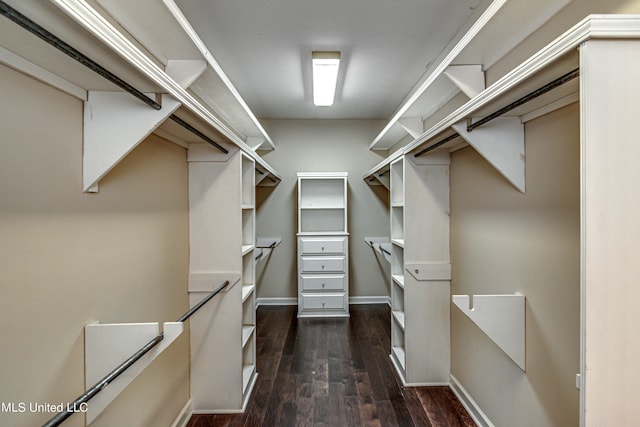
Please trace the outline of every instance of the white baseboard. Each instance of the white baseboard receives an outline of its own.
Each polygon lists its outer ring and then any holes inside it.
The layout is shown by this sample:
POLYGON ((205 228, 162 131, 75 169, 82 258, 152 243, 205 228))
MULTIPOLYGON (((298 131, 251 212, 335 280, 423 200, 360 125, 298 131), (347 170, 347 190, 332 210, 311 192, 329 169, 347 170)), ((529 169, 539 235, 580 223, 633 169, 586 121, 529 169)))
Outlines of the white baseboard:
POLYGON ((450 375, 450 382, 449 386, 450 388, 460 401, 477 425, 481 427, 494 427, 494 425, 467 391, 453 375, 450 375))
POLYGON ((349 297, 349 304, 385 304, 390 305, 391 301, 390 302, 390 297, 386 296, 364 296, 360 297, 356 296, 357 297, 349 297))
POLYGON ((295 297, 285 297, 281 298, 277 297, 268 297, 264 298, 256 298, 256 306, 266 305, 264 306, 273 305, 297 305, 299 300, 295 297))
POLYGON ((186 427, 191 417, 192 413, 192 403, 191 399, 189 399, 178 415, 178 416, 172 424, 171 427, 186 427))
MULTIPOLYGON (((256 298, 256 306, 266 305, 264 306, 273 305, 298 305, 298 298, 294 297, 267 297, 265 298, 256 298)), ((349 304, 384 304, 391 305, 390 296, 365 296, 361 297, 349 297, 349 304)))

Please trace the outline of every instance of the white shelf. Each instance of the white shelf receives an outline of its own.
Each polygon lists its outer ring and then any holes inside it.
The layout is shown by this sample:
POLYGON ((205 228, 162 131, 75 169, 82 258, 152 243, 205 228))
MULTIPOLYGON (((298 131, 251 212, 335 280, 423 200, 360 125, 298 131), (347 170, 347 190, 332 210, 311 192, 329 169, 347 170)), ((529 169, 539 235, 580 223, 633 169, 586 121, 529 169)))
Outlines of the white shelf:
POLYGON ((247 365, 243 365, 242 372, 242 387, 243 393, 246 391, 254 376, 256 368, 255 364, 249 364, 247 365))
POLYGON ((242 256, 244 256, 248 254, 253 251, 254 247, 253 243, 248 245, 242 245, 242 256))
POLYGON ((536 2, 512 2, 504 0, 494 0, 481 15, 472 20, 473 24, 455 37, 451 44, 433 64, 411 94, 404 101, 383 129, 370 145, 370 149, 380 150, 388 149, 409 134, 416 135, 408 131, 403 121, 419 119, 421 123, 438 110, 437 106, 443 105, 462 91, 471 99, 484 87, 484 70, 489 68, 569 3, 571 0, 540 0, 536 2), (456 69, 475 67, 474 77, 481 82, 479 87, 469 93, 465 84, 470 81, 462 82, 452 77, 456 69), (527 16, 527 21, 512 30, 508 37, 504 37, 504 28, 510 27, 512 22, 518 22, 522 16, 527 16))
POLYGON ((396 274, 392 275, 392 278, 395 283, 402 288, 404 288, 404 275, 399 275, 396 274))
MULTIPOLYGON (((179 115, 190 123, 200 122, 205 124, 204 134, 221 135, 251 157, 278 182, 280 177, 254 150, 248 143, 258 139, 264 141, 264 148, 273 149, 271 140, 224 73, 176 8, 169 8, 174 2, 166 0, 164 5, 156 2, 101 2, 99 10, 85 0, 52 0, 55 5, 77 23, 77 27, 69 24, 69 20, 60 13, 54 13, 50 6, 37 6, 30 10, 30 17, 37 22, 48 22, 59 31, 55 34, 65 41, 85 47, 85 51, 101 52, 101 65, 111 70, 119 70, 125 74, 118 74, 125 81, 145 93, 164 93, 180 102, 179 115), (216 83, 217 91, 208 91, 209 83, 198 89, 204 82, 213 79, 216 83), (78 31, 81 26, 85 31, 78 31)), ((76 71, 78 65, 66 65, 55 70, 62 78, 71 82, 80 80, 88 91, 112 91, 104 85, 104 79, 95 73, 85 71, 79 76, 76 71)), ((166 120, 158 129, 170 140, 180 144, 203 141, 166 120), (177 127, 181 130, 176 135, 170 131, 177 127)), ((51 55, 34 54, 43 42, 32 45, 23 43, 15 53, 40 63, 43 68, 49 68, 51 55)))
POLYGON ((241 208, 243 209, 241 210, 251 210, 255 208, 256 207, 252 204, 243 204, 241 208))
POLYGON ((403 331, 405 328, 405 313, 402 311, 395 311, 395 309, 392 313, 394 319, 401 328, 403 331))
POLYGON ((242 347, 244 348, 252 337, 253 334, 255 330, 255 326, 251 325, 244 325, 242 329, 242 347))
POLYGON ((392 239, 391 242, 393 244, 396 246, 401 247, 399 248, 404 248, 405 244, 405 239, 392 239))
POLYGON ((319 205, 317 206, 303 206, 299 208, 302 210, 336 210, 341 209, 339 210, 345 209, 343 205, 329 206, 331 205, 319 205))
POLYGON ((401 368, 404 370, 406 365, 405 364, 405 349, 402 347, 397 346, 393 346, 392 349, 392 354, 395 358, 395 360, 399 363, 401 368))
POLYGON ((252 285, 246 285, 242 286, 242 302, 244 303, 247 299, 253 293, 255 289, 255 285, 251 284, 252 285))

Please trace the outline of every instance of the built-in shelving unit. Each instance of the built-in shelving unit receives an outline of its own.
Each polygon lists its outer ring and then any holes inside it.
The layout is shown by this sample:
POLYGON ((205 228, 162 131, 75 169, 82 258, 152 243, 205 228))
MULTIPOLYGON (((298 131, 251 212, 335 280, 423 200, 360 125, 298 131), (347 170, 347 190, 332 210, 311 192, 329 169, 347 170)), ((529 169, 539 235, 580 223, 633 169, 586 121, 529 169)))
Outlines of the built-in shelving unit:
POLYGON ((448 230, 448 155, 439 154, 426 159, 418 164, 409 158, 401 157, 390 163, 390 224, 391 246, 391 360, 405 385, 435 385, 448 383, 449 367, 449 279, 429 275, 416 277, 408 272, 407 265, 411 262, 427 262, 435 264, 447 264, 449 259, 448 246, 442 239, 442 232, 448 230), (436 233, 432 232, 437 228, 442 228, 436 233))
MULTIPOLYGON (((637 158, 636 129, 628 113, 638 107, 640 90, 637 80, 628 70, 637 68, 640 33, 640 15, 592 15, 581 21, 474 96, 451 111, 421 134, 374 167, 363 177, 367 183, 387 186, 385 177, 399 157, 405 158, 405 185, 410 181, 406 176, 407 165, 438 153, 450 152, 468 145, 474 148, 519 191, 525 191, 523 170, 524 166, 522 133, 514 123, 520 124, 580 100, 581 198, 581 367, 579 375, 580 425, 623 424, 634 414, 638 393, 619 393, 621 389, 634 391, 638 371, 637 364, 624 356, 637 351, 637 341, 628 326, 630 313, 638 313, 629 292, 638 273, 637 263, 620 261, 637 248, 637 233, 629 234, 628 212, 638 208, 640 203, 634 189, 638 178, 637 168, 633 159, 637 158), (486 138, 493 141, 492 147, 482 142, 486 138), (609 379, 613 377, 622 379, 614 384, 609 379), (611 244, 614 235, 619 236, 616 244, 611 244), (603 323, 613 327, 602 329, 603 323), (474 136, 479 131, 485 135, 474 136)), ((431 277, 450 278, 450 267, 426 262, 427 258, 405 260, 405 303, 410 278, 431 277)), ((397 349, 391 354, 400 372, 409 369, 411 357, 408 348, 397 349), (402 356, 406 357, 404 366, 400 363, 402 356)), ((412 235, 406 213, 413 210, 409 205, 414 196, 425 192, 406 189, 404 235, 412 235)), ((458 393, 475 414, 483 413, 471 396, 458 393)), ((405 336, 410 327, 410 309, 405 305, 405 336)), ((405 258, 411 252, 409 240, 405 240, 405 258)), ((524 367, 524 358, 514 357, 520 367, 524 367)), ((458 307, 465 307, 459 297, 455 302, 458 307)), ((496 300, 497 296, 487 296, 487 300, 496 300)), ((516 4, 508 1, 505 7, 516 4)))
POLYGON ((227 161, 221 161, 214 151, 190 150, 189 159, 190 185, 190 232, 191 240, 190 275, 190 297, 197 301, 196 295, 213 283, 230 274, 237 278, 237 285, 230 288, 218 301, 214 301, 191 320, 191 353, 192 359, 191 396, 194 413, 240 412, 244 410, 256 380, 256 313, 255 256, 256 252, 255 221, 255 164, 252 158, 237 149, 227 161))
POLYGON ((298 285, 299 289, 298 306, 298 317, 309 317, 349 316, 348 298, 348 246, 347 215, 347 173, 307 173, 299 172, 298 177, 298 285))

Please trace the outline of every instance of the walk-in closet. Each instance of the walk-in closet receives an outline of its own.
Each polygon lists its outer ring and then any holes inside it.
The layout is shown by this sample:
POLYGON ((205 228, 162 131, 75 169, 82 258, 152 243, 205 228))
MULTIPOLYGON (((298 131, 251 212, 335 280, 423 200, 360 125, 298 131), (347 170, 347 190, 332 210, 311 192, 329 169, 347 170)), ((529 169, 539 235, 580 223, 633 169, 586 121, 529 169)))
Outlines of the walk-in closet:
POLYGON ((245 426, 491 426, 502 427, 635 426, 640 418, 637 364, 640 290, 637 285, 640 197, 635 115, 640 108, 640 0, 487 0, 391 2, 195 0, 1 0, 0 5, 0 317, 5 332, 0 361, 0 426, 182 427, 245 426))

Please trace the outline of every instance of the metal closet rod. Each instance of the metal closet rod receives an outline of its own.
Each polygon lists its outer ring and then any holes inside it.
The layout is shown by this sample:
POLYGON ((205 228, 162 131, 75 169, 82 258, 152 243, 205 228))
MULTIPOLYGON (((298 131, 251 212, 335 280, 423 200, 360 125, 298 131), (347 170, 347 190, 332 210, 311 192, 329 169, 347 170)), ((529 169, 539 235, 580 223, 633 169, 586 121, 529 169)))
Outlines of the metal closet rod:
MULTIPOLYGON (((539 88, 531 92, 502 108, 486 116, 485 117, 467 125, 467 131, 470 132, 474 129, 534 99, 578 77, 579 75, 579 68, 576 68, 539 88)), ((414 155, 414 157, 418 157, 454 139, 459 136, 458 132, 451 135, 422 150, 414 155)))
POLYGON ((156 110, 161 110, 161 105, 123 80, 77 50, 27 17, 0 0, 0 12, 1 14, 46 42, 105 78, 122 88, 156 110))
POLYGON ((168 117, 178 124, 191 132, 213 146, 225 154, 228 154, 228 150, 227 150, 219 144, 183 120, 174 114, 168 117))
MULTIPOLYGON (((73 414, 75 410, 81 407, 94 397, 143 356, 164 339, 164 334, 160 333, 153 338, 141 348, 127 359, 74 401, 66 405, 66 410, 57 414, 44 424, 41 427, 57 427, 73 414)), ((177 320, 177 322, 184 322, 216 295, 229 285, 229 281, 225 281, 224 283, 193 307, 177 320)))
MULTIPOLYGON (((0 0, 0 13, 4 16, 70 57, 126 91, 143 102, 156 110, 160 110, 163 107, 156 101, 137 89, 79 51, 27 17, 0 0)), ((174 115, 170 115, 171 118, 185 128, 226 154, 228 151, 205 135, 174 115)))

